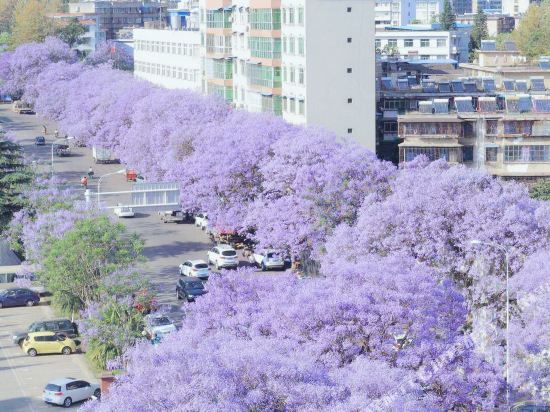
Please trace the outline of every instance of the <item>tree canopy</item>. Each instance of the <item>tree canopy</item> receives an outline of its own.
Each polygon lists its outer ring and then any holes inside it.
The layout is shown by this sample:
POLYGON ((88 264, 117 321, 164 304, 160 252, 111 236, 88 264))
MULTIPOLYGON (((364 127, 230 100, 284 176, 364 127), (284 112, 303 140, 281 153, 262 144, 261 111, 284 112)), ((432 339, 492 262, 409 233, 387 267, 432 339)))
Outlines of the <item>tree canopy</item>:
POLYGON ((456 16, 452 8, 450 0, 445 0, 443 10, 441 14, 440 12, 439 22, 444 30, 454 30, 456 23, 456 16))
POLYGON ((550 23, 550 1, 544 1, 539 4, 532 3, 525 14, 520 21, 519 25, 512 33, 512 37, 521 52, 525 55, 531 58, 536 58, 542 55, 550 55, 550 23))

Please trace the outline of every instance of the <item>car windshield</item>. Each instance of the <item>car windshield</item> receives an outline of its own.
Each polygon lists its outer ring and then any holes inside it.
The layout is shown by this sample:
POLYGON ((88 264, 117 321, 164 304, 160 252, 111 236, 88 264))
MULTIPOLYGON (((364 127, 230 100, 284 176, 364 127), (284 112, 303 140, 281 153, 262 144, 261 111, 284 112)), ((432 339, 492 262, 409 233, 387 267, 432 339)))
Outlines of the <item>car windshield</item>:
POLYGON ((224 256, 236 256, 236 252, 233 250, 225 250, 220 253, 224 256))
POLYGON ((168 317, 164 316, 160 317, 156 317, 150 318, 149 322, 151 326, 157 326, 170 325, 171 323, 170 319, 168 317))
POLYGON ((0 296, 7 294, 7 290, 0 290, 0 296))
POLYGON ((272 252, 268 252, 270 253, 267 253, 267 258, 280 258, 280 255, 276 253, 272 252))
POLYGON ((194 281, 192 282, 187 282, 186 287, 189 289, 203 289, 204 287, 202 283, 203 282, 198 281, 194 281))
POLYGON ((199 263, 195 265, 195 268, 198 269, 207 269, 208 267, 209 266, 205 263, 199 263))
POLYGON ((28 331, 29 332, 36 332, 38 328, 38 326, 39 324, 35 322, 36 323, 33 323, 29 326, 28 331))
POLYGON ((45 390, 55 392, 59 392, 61 391, 61 387, 58 385, 51 384, 47 384, 45 388, 45 390))

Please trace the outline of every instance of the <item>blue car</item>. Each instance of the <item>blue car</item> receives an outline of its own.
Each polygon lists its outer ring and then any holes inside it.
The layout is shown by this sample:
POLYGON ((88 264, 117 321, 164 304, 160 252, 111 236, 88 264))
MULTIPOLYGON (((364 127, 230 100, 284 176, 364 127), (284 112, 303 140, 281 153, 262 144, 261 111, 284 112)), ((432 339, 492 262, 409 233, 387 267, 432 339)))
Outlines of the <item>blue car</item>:
POLYGON ((40 299, 39 295, 35 292, 29 289, 25 288, 12 288, 0 291, 0 308, 6 307, 23 306, 33 306, 39 303, 40 299))

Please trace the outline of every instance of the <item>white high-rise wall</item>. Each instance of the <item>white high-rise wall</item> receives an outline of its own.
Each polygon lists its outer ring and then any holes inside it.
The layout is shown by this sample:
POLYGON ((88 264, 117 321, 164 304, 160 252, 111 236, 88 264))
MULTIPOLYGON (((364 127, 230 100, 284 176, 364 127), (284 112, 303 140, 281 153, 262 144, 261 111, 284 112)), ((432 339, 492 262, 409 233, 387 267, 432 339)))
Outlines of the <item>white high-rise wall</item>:
MULTIPOLYGON (((382 28, 388 26, 400 26, 409 24, 412 21, 416 19, 415 12, 415 0, 375 0, 375 15, 374 17, 377 28, 382 28)), ((367 5, 371 3, 366 0, 367 5)))
POLYGON ((283 68, 283 84, 282 88, 283 108, 283 117, 292 123, 324 126, 338 135, 350 137, 374 151, 375 147, 375 63, 374 40, 374 14, 373 1, 357 0, 281 0, 281 8, 286 9, 292 5, 298 8, 304 7, 304 23, 289 24, 288 20, 283 19, 282 30, 283 39, 293 38, 295 43, 294 52, 288 47, 283 46, 282 60, 283 68), (304 39, 304 51, 300 50, 300 39, 304 39))
POLYGON ((436 21, 439 15, 443 12, 444 4, 444 0, 415 0, 416 16, 416 20, 421 24, 429 24, 436 21))
POLYGON ((540 2, 537 1, 527 0, 502 0, 502 13, 505 14, 516 17, 523 15, 527 10, 531 2, 536 4, 540 2))
POLYGON ((172 89, 181 88, 200 91, 201 85, 200 34, 198 30, 139 29, 134 29, 134 75, 151 82, 172 89))

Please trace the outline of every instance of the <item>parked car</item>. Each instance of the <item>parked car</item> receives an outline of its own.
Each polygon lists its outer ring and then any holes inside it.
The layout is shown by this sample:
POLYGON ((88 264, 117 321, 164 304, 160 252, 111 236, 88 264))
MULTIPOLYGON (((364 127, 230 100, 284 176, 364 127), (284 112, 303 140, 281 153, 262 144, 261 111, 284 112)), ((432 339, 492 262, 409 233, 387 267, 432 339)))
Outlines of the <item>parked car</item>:
POLYGON ((39 303, 40 299, 39 295, 35 292, 27 288, 11 288, 0 291, 0 308, 6 307, 23 306, 33 306, 39 303))
POLYGON ((176 331, 176 326, 167 316, 158 314, 150 314, 145 316, 144 320, 145 326, 145 330, 150 336, 157 335, 164 335, 176 331))
POLYGON ((210 272, 208 264, 202 260, 188 260, 179 266, 180 275, 193 277, 197 277, 201 279, 208 279, 210 272))
POLYGON ((78 380, 74 378, 64 378, 60 379, 54 380, 47 384, 43 392, 43 398, 44 402, 70 407, 73 403, 81 401, 87 400, 93 397, 97 399, 101 399, 101 391, 99 385, 82 380, 78 380))
POLYGON ((35 139, 35 145, 38 146, 44 146, 46 143, 45 137, 43 136, 36 136, 35 139))
POLYGON ((208 218, 207 214, 203 213, 197 213, 195 216, 195 226, 199 227, 202 229, 207 221, 208 223, 208 218))
POLYGON ((208 253, 207 257, 208 263, 214 265, 217 270, 224 268, 236 268, 238 265, 238 260, 236 251, 229 245, 225 244, 221 244, 212 248, 208 253))
POLYGON ((181 223, 185 221, 185 216, 184 212, 180 211, 160 211, 162 212, 158 212, 160 216, 160 220, 164 223, 174 222, 177 223, 181 223))
POLYGON ((129 207, 130 206, 125 206, 121 204, 118 204, 114 209, 114 214, 118 216, 119 217, 134 217, 135 215, 133 208, 129 207))
POLYGON ((203 282, 199 278, 191 277, 182 277, 178 282, 176 288, 176 294, 178 300, 185 299, 189 302, 194 301, 196 297, 206 294, 207 292, 204 287, 203 282))
POLYGON ((277 254, 274 250, 263 250, 265 251, 255 252, 251 255, 252 264, 253 263, 264 271, 271 269, 278 269, 282 270, 285 266, 284 260, 281 254, 277 254))
POLYGON ((56 319, 54 320, 49 320, 33 322, 25 332, 17 332, 13 334, 12 339, 15 344, 22 346, 23 342, 28 335, 28 333, 39 332, 44 332, 46 331, 64 335, 70 338, 74 338, 78 336, 77 324, 67 319, 56 319))
POLYGON ((74 340, 68 337, 52 332, 33 332, 28 334, 23 343, 22 348, 25 353, 32 357, 36 356, 38 354, 51 354, 58 353, 66 355, 76 352, 77 346, 74 340))

